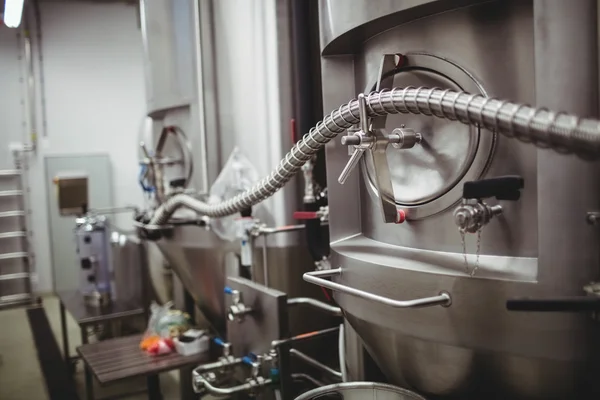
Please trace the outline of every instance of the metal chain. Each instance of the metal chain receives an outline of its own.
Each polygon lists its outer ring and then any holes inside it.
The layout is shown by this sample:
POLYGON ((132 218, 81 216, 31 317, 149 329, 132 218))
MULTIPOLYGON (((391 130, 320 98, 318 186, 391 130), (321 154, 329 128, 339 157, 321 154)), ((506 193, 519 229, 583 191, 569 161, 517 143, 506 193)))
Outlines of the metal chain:
POLYGON ((476 263, 470 274, 471 277, 473 277, 479 268, 480 264, 480 258, 481 240, 482 230, 480 227, 477 232, 477 238, 476 259, 476 263))
POLYGON ((466 241, 465 234, 465 230, 461 228, 459 228, 459 233, 461 238, 461 242, 463 251, 464 263, 465 271, 468 275, 469 273, 469 265, 467 256, 466 241))
POLYGON ((460 234, 463 253, 465 272, 471 277, 473 277, 479 268, 480 264, 481 237, 482 231, 481 227, 477 232, 477 238, 476 257, 476 261, 473 269, 469 270, 469 265, 467 252, 466 237, 465 230, 460 228, 459 229, 460 234))

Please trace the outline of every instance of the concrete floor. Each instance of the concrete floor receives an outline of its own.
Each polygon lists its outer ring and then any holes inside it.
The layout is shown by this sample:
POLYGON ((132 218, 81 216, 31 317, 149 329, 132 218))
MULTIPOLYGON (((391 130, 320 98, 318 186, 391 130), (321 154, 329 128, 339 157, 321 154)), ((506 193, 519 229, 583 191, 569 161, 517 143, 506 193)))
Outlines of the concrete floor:
MULTIPOLYGON (((45 400, 49 398, 46 392, 45 383, 39 364, 25 308, 19 308, 0 311, 0 400, 45 400)), ((94 395, 96 399, 116 396, 120 399, 129 400, 147 399, 147 395, 144 391, 133 395, 119 396, 121 394, 145 390, 145 379, 136 379, 118 383, 105 387, 100 387, 96 383, 94 395)), ((60 325, 59 304, 56 297, 51 296, 43 298, 43 305, 45 309, 57 342, 62 352, 62 345, 60 325)), ((160 379, 162 392, 165 400, 174 400, 179 399, 178 372, 174 371, 169 373, 161 374, 160 379)), ((76 355, 75 348, 81 344, 79 327, 69 316, 67 321, 69 336, 70 353, 76 355)), ((82 364, 78 361, 75 381, 80 398, 84 400, 84 380, 82 364)))

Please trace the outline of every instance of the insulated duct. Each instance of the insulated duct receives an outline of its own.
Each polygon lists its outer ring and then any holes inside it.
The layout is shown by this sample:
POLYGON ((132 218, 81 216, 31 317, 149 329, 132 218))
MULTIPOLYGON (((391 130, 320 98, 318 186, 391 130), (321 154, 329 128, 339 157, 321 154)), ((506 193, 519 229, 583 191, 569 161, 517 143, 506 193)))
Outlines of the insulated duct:
MULTIPOLYGON (((528 143, 532 143, 541 148, 551 148, 562 154, 574 153, 585 159, 595 159, 600 157, 600 120, 583 118, 571 114, 553 111, 467 93, 433 88, 408 88, 373 92, 367 96, 368 114, 373 117, 390 114, 420 114, 457 121, 470 125, 479 126, 528 143)), ((271 196, 286 184, 308 160, 333 138, 359 122, 358 101, 355 99, 335 110, 320 122, 291 149, 271 174, 260 181, 251 189, 230 199, 217 204, 208 204, 184 194, 174 196, 166 201, 158 208, 150 221, 150 225, 161 225, 167 222, 174 211, 181 207, 187 207, 203 215, 216 218, 230 215, 257 204, 271 196)))

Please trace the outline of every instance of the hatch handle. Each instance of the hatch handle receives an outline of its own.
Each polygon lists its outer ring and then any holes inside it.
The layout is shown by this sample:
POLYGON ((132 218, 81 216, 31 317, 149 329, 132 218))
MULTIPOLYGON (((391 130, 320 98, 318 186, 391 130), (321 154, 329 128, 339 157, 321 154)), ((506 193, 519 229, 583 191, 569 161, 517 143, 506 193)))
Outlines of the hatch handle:
POLYGON ((395 308, 417 308, 435 306, 440 305, 444 307, 449 307, 452 303, 450 293, 443 291, 436 296, 406 300, 397 300, 349 287, 323 278, 341 275, 342 268, 308 272, 303 275, 303 279, 307 282, 339 292, 395 308))
POLYGON ((511 299, 507 300, 506 305, 507 310, 512 311, 539 312, 589 312, 600 311, 600 298, 588 296, 577 296, 573 297, 553 298, 540 299, 522 298, 511 299))
POLYGON ((524 187, 524 179, 520 176, 509 176, 502 176, 476 181, 465 182, 463 188, 463 199, 475 199, 479 200, 494 197, 498 200, 516 201, 520 199, 521 191, 524 187))

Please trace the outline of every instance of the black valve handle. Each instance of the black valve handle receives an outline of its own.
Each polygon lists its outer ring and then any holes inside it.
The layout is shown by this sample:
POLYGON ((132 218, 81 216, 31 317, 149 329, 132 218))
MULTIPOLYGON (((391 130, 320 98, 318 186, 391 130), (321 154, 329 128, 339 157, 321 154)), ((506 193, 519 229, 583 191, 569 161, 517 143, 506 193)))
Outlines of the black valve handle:
POLYGON ((515 201, 520 199, 520 190, 524 188, 524 179, 520 176, 501 176, 493 178, 476 181, 465 182, 463 188, 463 198, 468 199, 482 199, 494 197, 498 200, 504 200, 515 201))
POLYGON ((583 296, 579 297, 552 298, 546 299, 531 299, 527 298, 517 299, 511 299, 507 300, 506 305, 507 310, 512 311, 548 312, 585 312, 600 311, 600 298, 587 296, 583 296))

